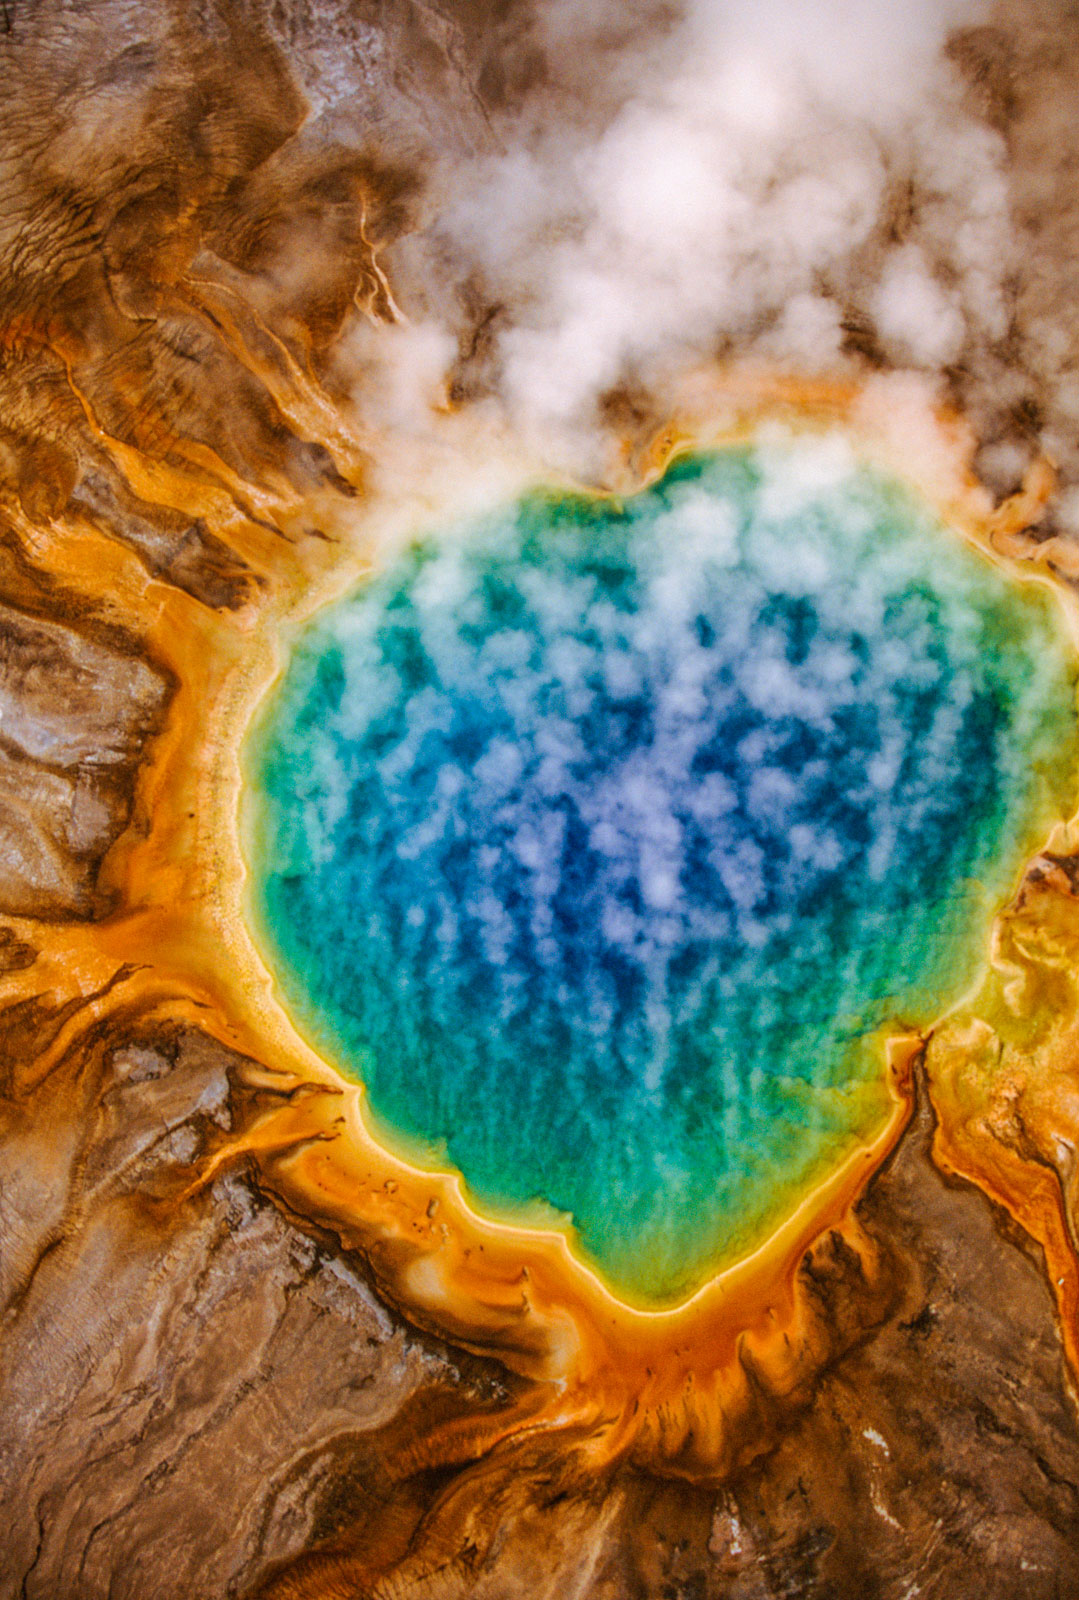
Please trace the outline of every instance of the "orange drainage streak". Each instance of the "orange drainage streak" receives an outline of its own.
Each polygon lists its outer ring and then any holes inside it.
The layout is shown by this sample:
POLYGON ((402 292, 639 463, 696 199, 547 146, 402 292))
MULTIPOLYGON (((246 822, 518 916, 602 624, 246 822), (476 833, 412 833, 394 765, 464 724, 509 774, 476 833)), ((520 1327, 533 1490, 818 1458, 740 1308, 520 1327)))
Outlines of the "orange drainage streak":
MULTIPOLYGON (((835 1351, 840 1335, 808 1291, 798 1268, 823 1235, 836 1229, 859 1261, 866 1294, 872 1297, 884 1271, 852 1214, 852 1206, 905 1127, 912 1106, 910 1068, 926 1042, 914 1036, 891 1040, 889 1079, 893 1112, 883 1131, 803 1199, 795 1213, 749 1258, 725 1270, 676 1310, 648 1313, 619 1300, 575 1258, 563 1233, 495 1224, 472 1211, 454 1174, 425 1172, 385 1151, 365 1125, 363 1095, 305 1046, 277 1000, 273 984, 248 935, 243 914, 244 874, 238 831, 240 744, 254 709, 278 671, 279 630, 364 567, 359 545, 344 554, 308 540, 301 546, 274 544, 271 586, 256 610, 225 618, 158 584, 137 585, 124 558, 125 596, 145 629, 149 652, 173 671, 179 686, 166 726, 140 779, 133 824, 108 857, 101 886, 116 895, 117 913, 95 928, 28 928, 41 962, 16 978, 26 993, 97 994, 96 1009, 138 1003, 160 1017, 185 1018, 252 1060, 252 1082, 312 1085, 312 1092, 259 1116, 216 1160, 249 1152, 290 1207, 333 1229, 368 1259, 385 1294, 412 1318, 543 1383, 545 1425, 583 1427, 588 1449, 604 1460, 629 1452, 695 1475, 725 1470, 759 1447, 761 1390, 782 1398, 806 1382, 835 1351)), ((876 431, 863 394, 849 385, 805 384, 772 376, 705 374, 689 385, 670 426, 624 452, 622 492, 658 474, 680 447, 737 442, 777 416, 802 429, 842 424, 871 458, 919 485, 953 523, 987 549, 997 527, 1014 541, 1049 492, 1042 481, 995 518, 967 470, 968 444, 955 419, 940 420, 932 482, 921 484, 886 429, 876 431)), ((1074 1264, 1052 1204, 1027 1163, 1000 1164, 941 1132, 946 1159, 1001 1197, 1036 1236, 1051 1240, 1071 1316, 1078 1300, 1074 1264)), ((139 491, 170 505, 193 488, 186 478, 113 447, 139 491)), ((100 545, 91 539, 81 546, 39 552, 94 587, 100 545)), ((233 516, 219 491, 198 490, 218 528, 233 516)), ((270 542, 245 529, 266 559, 270 542)))
POLYGON ((1060 842, 1073 848, 1055 851, 1071 872, 1042 856, 1014 902, 998 920, 988 972, 978 994, 939 1027, 927 1053, 927 1077, 939 1120, 933 1151, 940 1166, 978 1184, 1038 1241, 1044 1251, 1050 1284, 1057 1301, 1064 1343, 1073 1371, 1079 1374, 1079 1261, 1076 1232, 1079 1177, 1075 1154, 1079 1146, 1079 909, 1073 865, 1079 836, 1074 823, 1060 842))

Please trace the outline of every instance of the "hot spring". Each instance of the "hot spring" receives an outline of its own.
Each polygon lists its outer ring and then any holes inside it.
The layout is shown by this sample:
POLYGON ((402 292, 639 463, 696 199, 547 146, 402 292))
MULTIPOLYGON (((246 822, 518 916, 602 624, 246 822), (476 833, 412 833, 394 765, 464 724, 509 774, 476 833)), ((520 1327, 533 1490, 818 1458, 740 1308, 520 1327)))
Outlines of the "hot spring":
POLYGON ((567 1228, 574 1252, 627 1304, 670 1307, 766 1240, 811 1189, 884 1127, 892 1107, 883 1044, 889 1033, 927 1026, 967 990, 984 964, 991 920, 1053 822, 1071 810, 1078 766, 1073 649, 1061 607, 1043 583, 1019 581, 947 526, 907 490, 828 443, 688 453, 651 486, 621 501, 548 490, 421 538, 301 629, 244 747, 248 917, 285 1009, 318 1053, 366 1090, 371 1126, 384 1145, 424 1166, 460 1172, 474 1208, 503 1222, 567 1228))

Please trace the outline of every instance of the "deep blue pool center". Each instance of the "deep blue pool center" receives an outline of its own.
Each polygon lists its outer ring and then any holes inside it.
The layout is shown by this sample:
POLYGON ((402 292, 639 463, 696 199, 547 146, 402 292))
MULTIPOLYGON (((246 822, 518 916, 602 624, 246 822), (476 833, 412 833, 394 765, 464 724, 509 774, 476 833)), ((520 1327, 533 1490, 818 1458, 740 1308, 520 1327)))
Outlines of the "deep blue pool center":
POLYGON ((245 815, 252 927, 294 1022, 324 1056, 366 1087, 373 1126, 386 1144, 422 1163, 460 1171, 476 1209, 499 1219, 570 1227, 573 1249, 627 1302, 669 1306, 763 1241, 805 1192, 884 1125, 890 1109, 882 1038, 895 1026, 926 1025, 970 984, 984 958, 990 920, 1039 834, 1072 806, 1077 765, 1072 648, 1055 599, 1041 586, 1012 579, 899 486, 819 441, 763 452, 748 448, 684 456, 654 485, 624 501, 538 491, 493 514, 431 532, 302 629, 247 743, 245 815))

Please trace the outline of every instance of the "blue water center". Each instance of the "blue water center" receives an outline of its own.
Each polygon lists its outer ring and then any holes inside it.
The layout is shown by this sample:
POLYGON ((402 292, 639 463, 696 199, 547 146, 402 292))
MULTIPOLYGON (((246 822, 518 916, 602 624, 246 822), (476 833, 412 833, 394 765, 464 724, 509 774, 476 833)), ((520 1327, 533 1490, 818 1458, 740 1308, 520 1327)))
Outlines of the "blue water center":
POLYGON ((984 959, 991 918, 1053 820, 1072 809, 1077 762, 1073 651, 1058 602, 1044 586, 1011 578, 897 485, 820 442, 685 456, 657 484, 623 501, 544 491, 476 521, 434 531, 302 629, 245 747, 251 922, 289 1013, 318 1051, 366 1088, 375 1129, 387 1145, 429 1166, 457 1169, 477 1210, 504 1220, 569 1228, 574 1251, 629 1303, 669 1306, 763 1241, 808 1190, 883 1126, 890 1111, 883 1040, 894 1028, 927 1024, 970 985, 984 959))

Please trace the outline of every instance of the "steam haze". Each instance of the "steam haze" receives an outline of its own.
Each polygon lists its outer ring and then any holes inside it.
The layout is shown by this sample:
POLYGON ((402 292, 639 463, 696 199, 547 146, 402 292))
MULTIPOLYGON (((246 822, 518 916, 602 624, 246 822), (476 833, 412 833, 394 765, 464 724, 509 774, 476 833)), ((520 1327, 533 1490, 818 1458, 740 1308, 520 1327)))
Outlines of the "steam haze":
POLYGON ((477 81, 484 108, 464 149, 436 136, 430 148, 417 224, 386 256, 409 327, 397 331, 385 380, 391 421, 427 405, 443 371, 457 400, 494 402, 511 427, 559 457, 581 461, 582 440, 616 395, 660 413, 671 377, 704 360, 757 363, 807 376, 859 377, 878 370, 920 373, 926 397, 956 402, 983 435, 985 475, 999 493, 1012 490, 1041 443, 1060 462, 1071 450, 1059 432, 1040 442, 1009 421, 1016 406, 1039 410, 1040 351, 1031 351, 1032 383, 1017 360, 1017 285, 1028 268, 1032 242, 1017 225, 1023 175, 1012 170, 1018 142, 1007 125, 1017 34, 1009 38, 1003 14, 983 4, 929 0, 903 7, 865 0, 826 9, 785 0, 701 0, 677 13, 659 6, 576 5, 555 1, 528 16, 508 12, 477 81))
MULTIPOLYGON (((887 359, 933 369, 958 357, 967 341, 1000 338, 1006 325, 1000 285, 1008 262, 1007 204, 1000 138, 962 112, 956 77, 940 54, 948 29, 962 14, 959 7, 853 4, 841 13, 787 5, 697 5, 655 48, 636 53, 632 90, 598 126, 564 127, 556 118, 514 130, 508 153, 479 163, 459 181, 445 231, 512 318, 500 346, 502 384, 510 407, 523 418, 581 419, 605 391, 622 382, 654 382, 667 365, 731 350, 812 371, 833 370, 843 361, 844 325, 858 299, 871 314, 887 359), (904 239, 894 213, 903 189, 921 191, 928 201, 916 239, 904 239)), ((566 20, 557 7, 547 23, 547 36, 566 37, 566 20)))

